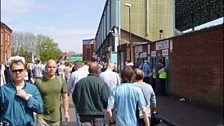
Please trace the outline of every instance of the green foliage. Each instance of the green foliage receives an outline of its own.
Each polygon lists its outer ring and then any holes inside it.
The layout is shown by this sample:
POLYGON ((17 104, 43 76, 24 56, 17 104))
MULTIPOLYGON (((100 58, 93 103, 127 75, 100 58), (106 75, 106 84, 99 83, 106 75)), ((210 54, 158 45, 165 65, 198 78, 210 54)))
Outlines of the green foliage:
POLYGON ((41 40, 41 43, 36 46, 37 51, 39 52, 40 60, 45 61, 49 60, 50 59, 57 59, 62 53, 60 49, 58 48, 58 44, 53 41, 53 40, 48 37, 49 38, 45 38, 41 40))
POLYGON ((31 52, 27 52, 29 51, 27 50, 22 47, 21 47, 16 51, 18 52, 13 52, 12 55, 15 56, 17 55, 20 56, 24 57, 27 62, 30 61, 31 61, 32 57, 32 53, 31 52))

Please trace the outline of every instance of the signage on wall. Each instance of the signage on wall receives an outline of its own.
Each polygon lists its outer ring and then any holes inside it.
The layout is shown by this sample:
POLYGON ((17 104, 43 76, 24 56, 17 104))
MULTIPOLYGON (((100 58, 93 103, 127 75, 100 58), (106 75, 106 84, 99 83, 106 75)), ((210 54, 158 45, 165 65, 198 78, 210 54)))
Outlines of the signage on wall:
POLYGON ((142 53, 140 53, 139 58, 142 58, 142 53))
POLYGON ((173 50, 173 40, 170 40, 170 52, 174 51, 173 50))
POLYGON ((168 56, 169 51, 168 50, 167 48, 166 50, 162 50, 162 56, 168 56))
POLYGON ((166 40, 158 42, 156 44, 156 50, 161 50, 170 48, 169 47, 169 40, 166 40))
POLYGON ((135 49, 135 53, 143 52, 142 51, 142 46, 136 46, 135 49))
POLYGON ((135 53, 135 57, 136 59, 139 58, 139 53, 135 53))
POLYGON ((151 51, 151 57, 156 57, 156 51, 151 51))
POLYGON ((147 53, 145 52, 142 53, 142 58, 145 57, 147 57, 147 53))

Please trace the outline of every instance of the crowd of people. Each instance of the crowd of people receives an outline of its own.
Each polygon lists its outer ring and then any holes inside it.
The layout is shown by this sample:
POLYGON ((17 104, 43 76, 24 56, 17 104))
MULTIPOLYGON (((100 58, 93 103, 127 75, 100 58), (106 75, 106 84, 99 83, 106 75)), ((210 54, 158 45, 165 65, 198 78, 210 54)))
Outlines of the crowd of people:
POLYGON ((60 62, 50 59, 45 63, 41 63, 38 59, 35 64, 31 63, 26 63, 24 58, 19 56, 10 57, 10 60, 7 65, 1 65, 1 77, 0 100, 0 106, 1 116, 0 121, 2 124, 25 126, 33 125, 40 126, 58 126, 62 125, 62 120, 68 122, 70 121, 69 108, 69 97, 72 97, 75 106, 76 122, 74 125, 81 126, 127 126, 131 125, 136 126, 150 126, 151 120, 151 115, 156 112, 156 97, 155 88, 159 77, 160 80, 161 94, 166 95, 165 87, 166 73, 167 69, 163 63, 159 62, 158 67, 151 67, 147 61, 145 61, 137 68, 132 66, 134 64, 126 64, 119 74, 117 73, 116 64, 112 63, 96 62, 85 62, 77 61, 73 63, 61 61, 60 62), (63 114, 60 108, 64 109, 63 114))

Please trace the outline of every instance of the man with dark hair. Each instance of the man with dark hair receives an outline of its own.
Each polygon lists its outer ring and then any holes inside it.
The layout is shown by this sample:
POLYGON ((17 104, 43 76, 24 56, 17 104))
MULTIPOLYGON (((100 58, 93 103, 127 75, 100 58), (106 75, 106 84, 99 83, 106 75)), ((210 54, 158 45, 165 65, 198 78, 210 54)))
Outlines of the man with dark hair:
MULTIPOLYGON (((147 108, 145 109, 147 109, 149 120, 151 117, 151 112, 154 113, 156 113, 156 99, 155 94, 152 88, 152 86, 144 82, 143 83, 144 74, 142 70, 138 68, 137 67, 134 71, 135 75, 135 80, 134 85, 142 89, 143 93, 147 103, 147 108)), ((142 113, 143 112, 139 111, 139 126, 143 126, 144 122, 143 121, 142 113)))
POLYGON ((144 96, 141 89, 140 88, 133 85, 132 82, 134 76, 134 72, 132 68, 129 66, 125 66, 121 73, 121 77, 123 81, 123 82, 120 86, 116 87, 113 89, 112 90, 108 100, 107 113, 107 115, 110 121, 111 126, 112 125, 116 124, 116 126, 137 126, 136 110, 138 109, 138 108, 142 111, 144 120, 146 126, 148 126, 150 125, 147 112, 145 107, 146 105, 144 96), (114 113, 112 115, 112 111, 113 109, 114 113))
POLYGON ((76 83, 75 89, 72 96, 78 115, 79 113, 81 125, 88 126, 102 126, 104 122, 104 117, 105 109, 107 105, 107 102, 109 94, 109 88, 105 83, 105 82, 98 77, 100 70, 99 64, 96 62, 91 62, 89 66, 89 75, 86 77, 80 80, 76 83))
POLYGON ((71 73, 73 74, 71 74, 69 79, 68 80, 67 85, 67 89, 69 94, 73 92, 74 89, 77 82, 81 79, 87 76, 87 73, 81 68, 85 65, 80 61, 76 61, 74 64, 74 65, 73 67, 77 70, 71 73))
POLYGON ((24 78, 26 70, 25 59, 22 57, 16 56, 10 58, 10 72, 13 82, 8 83, 4 85, 0 88, 0 121, 3 125, 12 126, 29 126, 34 125, 34 119, 33 112, 38 113, 38 114, 43 113, 43 104, 40 93, 39 92, 36 86, 30 83, 25 81, 24 78))

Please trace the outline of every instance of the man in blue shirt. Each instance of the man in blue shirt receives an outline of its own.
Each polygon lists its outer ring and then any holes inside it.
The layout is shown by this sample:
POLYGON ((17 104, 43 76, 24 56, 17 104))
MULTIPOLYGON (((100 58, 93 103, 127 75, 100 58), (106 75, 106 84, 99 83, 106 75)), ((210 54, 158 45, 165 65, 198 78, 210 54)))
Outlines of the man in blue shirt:
POLYGON ((134 75, 134 73, 133 69, 129 66, 125 66, 121 73, 121 77, 123 81, 123 83, 119 86, 112 89, 110 96, 109 95, 107 110, 106 110, 108 118, 109 118, 110 122, 111 125, 116 124, 116 126, 136 126, 138 125, 136 117, 136 111, 138 108, 141 110, 142 110, 144 121, 146 126, 148 126, 150 125, 147 112, 145 106, 146 106, 145 99, 142 92, 140 88, 135 86, 132 84, 132 80, 134 75), (112 111, 113 109, 113 113, 112 115, 112 111))
POLYGON ((39 113, 37 114, 43 113, 43 103, 39 92, 36 86, 27 82, 24 81, 25 71, 26 73, 25 63, 25 59, 22 57, 17 56, 15 57, 11 57, 10 64, 10 73, 12 77, 13 81, 0 87, 0 116, 1 114, 0 122, 11 126, 30 126, 34 125, 34 119, 33 112, 39 113))
POLYGON ((152 70, 150 65, 149 65, 147 60, 143 61, 145 62, 139 67, 143 70, 144 73, 144 77, 143 81, 149 84, 152 84, 152 70))

